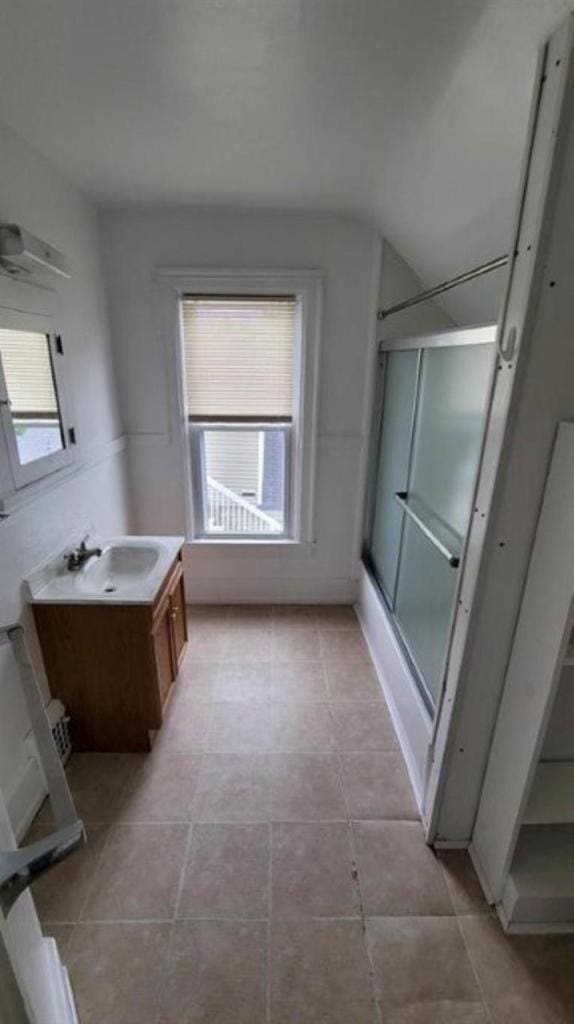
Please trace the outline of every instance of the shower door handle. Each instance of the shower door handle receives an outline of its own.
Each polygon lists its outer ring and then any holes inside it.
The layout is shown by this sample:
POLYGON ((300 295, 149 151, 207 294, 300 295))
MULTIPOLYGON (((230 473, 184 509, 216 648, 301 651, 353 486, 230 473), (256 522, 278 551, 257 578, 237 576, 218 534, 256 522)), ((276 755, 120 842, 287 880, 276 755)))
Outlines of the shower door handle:
POLYGON ((414 510, 408 503, 408 493, 402 491, 394 493, 394 499, 398 503, 402 510, 448 562, 451 567, 458 568, 460 563, 460 559, 458 555, 449 549, 414 510))

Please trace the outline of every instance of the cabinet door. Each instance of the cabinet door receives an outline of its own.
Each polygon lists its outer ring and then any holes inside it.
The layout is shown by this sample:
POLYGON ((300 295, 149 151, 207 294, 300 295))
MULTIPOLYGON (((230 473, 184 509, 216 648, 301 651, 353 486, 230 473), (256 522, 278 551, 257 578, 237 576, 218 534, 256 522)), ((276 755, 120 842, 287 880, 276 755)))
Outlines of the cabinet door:
POLYGON ((173 650, 176 674, 182 660, 187 640, 187 630, 185 596, 183 578, 181 573, 170 592, 169 600, 173 650))
POLYGON ((169 691, 176 674, 174 670, 172 650, 172 622, 169 604, 166 604, 164 613, 159 616, 152 634, 154 646, 157 677, 161 707, 165 704, 169 691))

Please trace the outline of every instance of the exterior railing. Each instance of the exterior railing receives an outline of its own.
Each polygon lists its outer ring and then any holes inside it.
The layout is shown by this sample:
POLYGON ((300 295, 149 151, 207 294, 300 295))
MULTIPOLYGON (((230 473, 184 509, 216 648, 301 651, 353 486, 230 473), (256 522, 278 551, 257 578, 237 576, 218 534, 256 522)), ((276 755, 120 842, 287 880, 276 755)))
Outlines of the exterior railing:
POLYGON ((260 509, 245 498, 238 495, 213 478, 207 477, 208 521, 210 533, 219 532, 223 534, 275 534, 282 533, 282 525, 270 515, 260 509))

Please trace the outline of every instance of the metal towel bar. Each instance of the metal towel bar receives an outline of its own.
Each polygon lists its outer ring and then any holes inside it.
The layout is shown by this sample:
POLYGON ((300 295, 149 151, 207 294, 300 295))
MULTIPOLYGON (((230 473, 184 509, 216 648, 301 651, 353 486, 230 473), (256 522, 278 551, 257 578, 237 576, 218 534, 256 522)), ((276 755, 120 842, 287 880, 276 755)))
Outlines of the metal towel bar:
POLYGON ((404 513, 408 515, 418 528, 442 555, 448 562, 451 567, 456 568, 460 565, 460 558, 445 545, 441 541, 425 522, 422 520, 407 502, 408 492, 395 492, 394 497, 404 513))

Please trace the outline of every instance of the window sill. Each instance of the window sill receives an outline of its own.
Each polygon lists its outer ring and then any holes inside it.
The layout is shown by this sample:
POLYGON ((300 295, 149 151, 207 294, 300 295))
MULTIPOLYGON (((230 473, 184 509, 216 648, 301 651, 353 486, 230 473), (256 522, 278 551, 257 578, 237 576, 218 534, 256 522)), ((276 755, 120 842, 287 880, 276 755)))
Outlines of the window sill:
POLYGON ((290 538, 277 538, 268 540, 261 538, 252 539, 244 538, 240 539, 228 538, 195 538, 186 542, 186 546, 192 548, 219 548, 223 549, 234 548, 248 549, 257 548, 262 548, 266 549, 275 548, 301 548, 307 546, 311 546, 307 542, 290 538))

